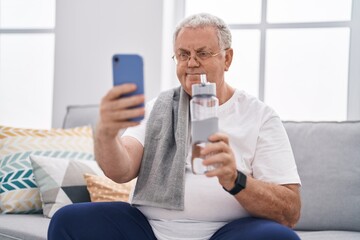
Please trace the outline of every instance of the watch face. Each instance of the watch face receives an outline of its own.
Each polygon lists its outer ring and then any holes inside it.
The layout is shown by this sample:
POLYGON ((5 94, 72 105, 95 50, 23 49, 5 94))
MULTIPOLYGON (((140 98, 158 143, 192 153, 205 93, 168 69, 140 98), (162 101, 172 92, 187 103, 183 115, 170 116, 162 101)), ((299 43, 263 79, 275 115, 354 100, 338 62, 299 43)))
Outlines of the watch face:
POLYGON ((239 177, 240 175, 239 179, 239 183, 244 189, 246 186, 246 184, 247 176, 243 173, 239 171, 239 177))

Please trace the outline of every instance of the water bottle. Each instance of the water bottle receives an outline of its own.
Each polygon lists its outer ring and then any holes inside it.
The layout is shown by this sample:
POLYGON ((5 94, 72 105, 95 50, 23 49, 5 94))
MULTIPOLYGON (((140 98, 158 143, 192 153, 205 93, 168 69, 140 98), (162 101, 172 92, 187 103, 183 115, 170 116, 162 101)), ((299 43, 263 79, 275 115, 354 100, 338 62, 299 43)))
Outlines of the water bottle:
POLYGON ((208 83, 206 79, 206 75, 202 73, 201 78, 201 84, 192 84, 192 98, 190 102, 191 120, 192 152, 191 164, 192 166, 192 172, 195 174, 203 174, 209 171, 214 169, 214 166, 204 166, 202 163, 205 156, 200 155, 200 151, 208 142, 208 137, 214 133, 218 132, 218 120, 217 111, 219 102, 216 96, 216 87, 215 83, 208 83))

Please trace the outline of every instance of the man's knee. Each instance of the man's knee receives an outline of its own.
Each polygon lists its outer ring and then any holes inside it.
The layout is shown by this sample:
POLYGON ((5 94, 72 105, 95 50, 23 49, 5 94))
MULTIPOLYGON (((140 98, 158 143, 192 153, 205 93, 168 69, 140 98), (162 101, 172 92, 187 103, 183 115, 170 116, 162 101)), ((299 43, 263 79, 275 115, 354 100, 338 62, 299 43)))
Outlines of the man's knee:
POLYGON ((68 227, 72 225, 74 220, 74 217, 78 215, 73 211, 74 206, 73 205, 69 205, 64 207, 63 207, 56 212, 51 219, 50 224, 48 230, 48 238, 49 240, 62 239, 67 239, 66 236, 68 234, 66 234, 68 227))
POLYGON ((272 236, 268 239, 275 239, 294 240, 300 240, 300 239, 296 233, 290 228, 275 222, 271 222, 267 224, 264 224, 263 231, 270 236, 272 236))
POLYGON ((249 226, 247 227, 250 227, 254 229, 254 231, 250 231, 250 235, 254 236, 253 240, 254 239, 263 240, 280 240, 278 239, 287 240, 300 240, 300 239, 297 235, 292 229, 288 227, 271 220, 256 218, 249 218, 249 226))
POLYGON ((240 236, 245 239, 264 240, 280 240, 278 239, 287 240, 300 240, 296 233, 291 229, 285 226, 270 220, 263 219, 257 218, 249 217, 247 218, 239 219, 229 223, 217 231, 211 239, 213 240, 228 239, 226 240, 239 239, 240 236))
POLYGON ((68 231, 68 229, 81 228, 85 225, 95 225, 96 219, 102 218, 104 216, 108 216, 107 220, 109 219, 116 218, 119 222, 123 218, 128 218, 129 215, 133 214, 134 208, 130 204, 123 202, 102 202, 92 203, 78 203, 65 206, 58 210, 54 215, 51 220, 49 228, 49 232, 62 231, 68 231))

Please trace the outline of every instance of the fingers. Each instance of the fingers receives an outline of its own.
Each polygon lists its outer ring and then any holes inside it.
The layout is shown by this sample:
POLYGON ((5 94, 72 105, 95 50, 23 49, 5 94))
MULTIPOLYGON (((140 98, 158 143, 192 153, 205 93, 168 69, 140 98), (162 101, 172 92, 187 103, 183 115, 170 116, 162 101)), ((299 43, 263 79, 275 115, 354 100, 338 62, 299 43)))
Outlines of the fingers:
POLYGON ((140 124, 139 122, 132 121, 128 121, 126 122, 112 122, 107 124, 107 127, 110 129, 124 129, 130 127, 136 126, 140 124))
POLYGON ((130 119, 142 116, 144 116, 145 112, 145 108, 143 107, 139 107, 137 108, 129 109, 125 108, 123 109, 106 111, 106 110, 101 110, 104 111, 102 115, 102 119, 107 121, 111 121, 118 122, 127 121, 130 119))
POLYGON ((124 84, 122 85, 116 86, 111 89, 103 98, 101 102, 102 107, 106 110, 112 111, 117 110, 119 110, 136 106, 141 104, 145 101, 144 95, 137 95, 126 97, 124 97, 120 98, 120 97, 132 92, 136 90, 136 85, 132 84, 124 84))
POLYGON ((222 141, 226 143, 227 144, 229 144, 229 139, 227 135, 223 133, 216 133, 214 134, 209 137, 209 141, 212 142, 217 142, 222 141))
POLYGON ((206 156, 205 160, 202 162, 206 166, 211 166, 209 165, 215 166, 215 169, 207 172, 205 175, 208 177, 218 177, 219 181, 222 185, 226 184, 231 180, 233 176, 236 171, 236 161, 233 153, 231 148, 229 144, 229 140, 228 136, 222 133, 217 133, 210 136, 209 139, 210 143, 207 144, 201 151, 201 155, 206 156))
POLYGON ((98 126, 101 127, 102 132, 106 133, 106 136, 111 137, 116 136, 119 130, 138 125, 140 123, 129 120, 134 118, 144 116, 145 112, 145 107, 136 107, 144 103, 144 95, 123 96, 136 90, 136 85, 132 84, 124 84, 113 87, 102 99, 100 105, 100 115, 99 122, 98 126))
POLYGON ((135 96, 134 96, 118 98, 112 100, 108 100, 105 98, 102 99, 101 104, 101 111, 104 112, 115 113, 119 111, 125 111, 130 109, 133 110, 137 109, 139 110, 141 108, 133 108, 140 105, 144 103, 144 99, 145 100, 143 95, 137 95, 135 96))
POLYGON ((222 186, 227 186, 227 189, 231 189, 233 186, 234 180, 236 176, 236 164, 234 156, 231 150, 230 151, 217 153, 205 158, 203 162, 204 165, 211 165, 215 167, 214 169, 205 173, 205 176, 210 177, 217 177, 219 182, 222 186))
POLYGON ((114 100, 110 101, 103 100, 101 103, 100 110, 100 114, 101 120, 108 121, 125 121, 129 119, 137 117, 144 116, 145 112, 145 108, 143 107, 135 107, 137 106, 143 103, 144 103, 144 97, 142 96, 134 96, 132 97, 128 97, 114 100))
POLYGON ((236 170, 236 164, 235 164, 231 154, 225 153, 226 152, 222 152, 220 153, 214 154, 206 157, 203 163, 206 166, 214 166, 215 168, 216 169, 210 171, 205 174, 209 177, 218 176, 218 177, 228 174, 226 173, 231 173, 235 168, 236 170))
POLYGON ((136 90, 136 86, 135 84, 127 83, 128 84, 124 84, 116 86, 115 86, 104 96, 103 100, 108 101, 108 100, 112 100, 116 99, 125 94, 130 93, 136 90))
POLYGON ((203 162, 203 165, 208 166, 212 166, 216 169, 208 172, 210 173, 209 177, 210 176, 215 176, 217 175, 219 171, 214 171, 216 170, 220 170, 228 165, 231 161, 231 155, 224 151, 222 151, 220 147, 215 147, 222 145, 222 143, 215 143, 217 144, 212 144, 212 146, 207 146, 204 150, 203 152, 210 152, 201 156, 206 156, 203 162))
POLYGON ((207 155, 211 153, 218 152, 226 152, 231 151, 229 144, 229 141, 228 136, 222 133, 216 133, 212 135, 209 138, 210 143, 206 145, 206 147, 202 149, 201 154, 203 155, 207 155))
POLYGON ((113 87, 103 98, 100 105, 100 114, 103 119, 119 121, 129 119, 135 117, 144 116, 144 108, 133 108, 140 105, 144 103, 145 100, 143 95, 127 96, 125 98, 124 94, 132 93, 136 89, 136 85, 132 84, 124 84, 113 87))

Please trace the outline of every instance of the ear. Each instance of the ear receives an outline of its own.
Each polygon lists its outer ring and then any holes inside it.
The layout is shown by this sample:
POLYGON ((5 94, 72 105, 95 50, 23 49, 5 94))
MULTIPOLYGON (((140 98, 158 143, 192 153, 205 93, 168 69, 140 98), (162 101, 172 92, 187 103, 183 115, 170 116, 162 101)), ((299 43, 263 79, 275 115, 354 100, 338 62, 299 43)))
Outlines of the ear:
POLYGON ((226 50, 225 61, 225 69, 223 70, 228 71, 231 65, 233 57, 233 50, 234 49, 230 48, 226 50))

